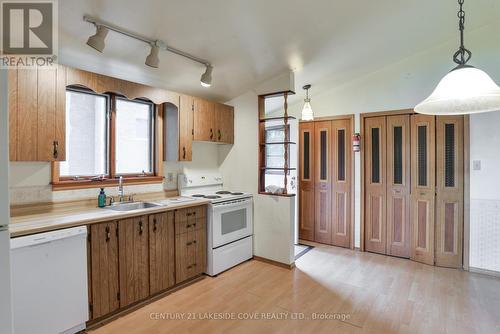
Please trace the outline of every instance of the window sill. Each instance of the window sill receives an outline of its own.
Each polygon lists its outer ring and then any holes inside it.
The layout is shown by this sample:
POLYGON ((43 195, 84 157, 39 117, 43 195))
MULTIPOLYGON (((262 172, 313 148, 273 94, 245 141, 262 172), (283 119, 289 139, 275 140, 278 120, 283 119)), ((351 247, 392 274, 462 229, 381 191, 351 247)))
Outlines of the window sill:
POLYGON ((260 195, 274 196, 283 197, 294 197, 297 195, 295 194, 281 194, 277 193, 263 192, 259 192, 260 195))
MULTIPOLYGON (((60 181, 56 183, 52 183, 52 191, 73 190, 80 189, 99 188, 116 187, 119 183, 118 179, 106 179, 103 181, 81 180, 77 181, 72 180, 66 181, 60 181)), ((123 179, 123 184, 126 185, 157 184, 162 183, 164 178, 163 176, 146 176, 144 177, 132 177, 123 179)))

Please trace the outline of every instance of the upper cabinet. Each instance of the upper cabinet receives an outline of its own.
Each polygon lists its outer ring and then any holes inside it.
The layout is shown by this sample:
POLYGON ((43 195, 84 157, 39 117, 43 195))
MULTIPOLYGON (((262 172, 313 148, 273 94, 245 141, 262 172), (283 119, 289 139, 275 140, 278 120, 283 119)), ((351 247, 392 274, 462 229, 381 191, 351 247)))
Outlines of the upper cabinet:
POLYGON ((99 93, 113 93, 125 96, 130 99, 144 98, 164 107, 158 109, 167 121, 165 126, 158 130, 165 139, 158 144, 158 150, 163 150, 162 145, 174 147, 169 151, 176 161, 192 161, 192 140, 232 144, 234 140, 234 127, 233 123, 234 113, 232 107, 198 98, 140 84, 68 67, 57 65, 52 68, 28 69, 9 69, 9 97, 10 161, 64 161, 66 157, 65 137, 66 129, 66 86, 81 86, 99 93), (176 112, 172 114, 166 106, 176 107, 176 112))
POLYGON ((49 69, 15 69, 9 70, 9 103, 10 161, 60 161, 65 160, 65 106, 66 68, 59 66, 49 69))

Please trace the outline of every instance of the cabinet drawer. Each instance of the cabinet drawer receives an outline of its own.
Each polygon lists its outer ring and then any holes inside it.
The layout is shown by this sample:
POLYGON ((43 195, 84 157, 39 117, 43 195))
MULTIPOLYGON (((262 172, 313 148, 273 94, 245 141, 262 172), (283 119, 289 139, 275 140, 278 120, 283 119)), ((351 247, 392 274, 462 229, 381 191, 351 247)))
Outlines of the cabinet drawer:
POLYGON ((190 208, 178 210, 175 213, 175 231, 176 235, 192 231, 199 230, 204 230, 206 227, 206 206, 200 206, 198 207, 190 208))

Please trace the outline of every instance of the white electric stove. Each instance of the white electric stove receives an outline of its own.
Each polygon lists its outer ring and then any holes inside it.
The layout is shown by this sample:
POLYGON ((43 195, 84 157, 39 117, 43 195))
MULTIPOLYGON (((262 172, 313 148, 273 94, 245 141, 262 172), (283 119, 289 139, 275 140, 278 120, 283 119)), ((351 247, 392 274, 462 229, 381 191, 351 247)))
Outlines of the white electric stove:
POLYGON ((207 228, 207 275, 214 276, 232 267, 253 257, 253 201, 252 194, 224 189, 222 175, 217 173, 191 174, 179 174, 178 179, 178 186, 181 196, 196 198, 202 198, 210 200, 208 207, 207 228))

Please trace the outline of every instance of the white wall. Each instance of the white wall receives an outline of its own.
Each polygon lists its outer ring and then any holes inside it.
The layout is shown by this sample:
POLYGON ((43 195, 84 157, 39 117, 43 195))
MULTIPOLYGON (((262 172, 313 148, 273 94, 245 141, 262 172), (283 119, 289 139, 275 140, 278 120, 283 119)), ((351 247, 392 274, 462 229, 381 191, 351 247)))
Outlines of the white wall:
POLYGON ((500 151, 500 133, 498 129, 500 123, 500 110, 499 112, 474 115, 470 117, 471 172, 471 181, 470 198, 471 202, 470 227, 470 267, 500 272, 500 151), (480 169, 474 168, 475 161, 480 163, 480 169))

